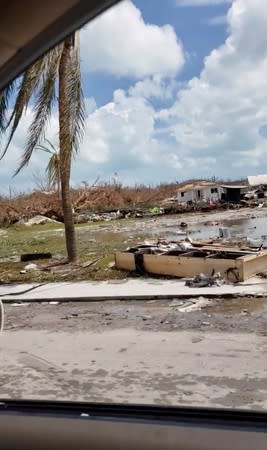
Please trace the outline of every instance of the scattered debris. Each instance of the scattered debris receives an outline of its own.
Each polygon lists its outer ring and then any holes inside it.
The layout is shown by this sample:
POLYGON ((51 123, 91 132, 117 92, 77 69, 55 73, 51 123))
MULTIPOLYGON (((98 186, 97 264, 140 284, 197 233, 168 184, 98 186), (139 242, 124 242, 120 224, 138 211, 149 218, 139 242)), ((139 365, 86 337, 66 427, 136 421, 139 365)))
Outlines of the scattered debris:
POLYGON ((154 208, 150 208, 149 211, 152 215, 159 215, 164 213, 164 209, 159 207, 152 207, 154 208))
POLYGON ((32 263, 29 264, 24 267, 24 269, 26 272, 38 270, 38 266, 36 264, 32 263))
POLYGON ((21 262, 25 262, 33 260, 44 259, 48 259, 52 258, 52 254, 49 252, 45 253, 30 253, 22 254, 20 258, 21 262))
POLYGON ((192 280, 186 280, 185 285, 185 286, 198 288, 205 287, 216 286, 220 286, 221 284, 220 282, 222 278, 220 273, 214 273, 214 271, 211 275, 203 273, 201 273, 193 278, 192 280))
POLYGON ((184 301, 175 299, 173 299, 169 304, 170 307, 178 307, 184 305, 184 301))
POLYGON ((83 268, 87 268, 93 266, 91 265, 95 265, 98 262, 102 260, 104 258, 98 258, 96 259, 92 260, 94 261, 88 261, 83 263, 82 266, 83 268))
POLYGON ((11 306, 16 307, 29 306, 30 304, 31 303, 22 302, 20 303, 11 303, 11 306))
POLYGON ((79 214, 76 216, 75 214, 74 219, 74 223, 76 224, 87 223, 89 221, 88 216, 89 215, 83 214, 79 214))
POLYGON ((31 226, 36 225, 41 225, 49 223, 58 223, 59 225, 60 221, 59 223, 58 221, 45 216, 39 215, 37 215, 27 220, 22 219, 19 221, 18 222, 19 225, 31 226))
POLYGON ((195 299, 191 301, 187 301, 184 305, 178 308, 179 313, 180 312, 187 313, 189 312, 201 310, 203 307, 207 306, 210 302, 210 300, 203 297, 199 297, 198 299, 195 299))
POLYGON ((199 287, 204 286, 218 284, 219 277, 216 273, 220 272, 220 278, 233 282, 244 281, 249 278, 256 275, 260 268, 265 269, 267 261, 267 251, 261 251, 261 248, 255 251, 251 249, 241 249, 237 247, 230 247, 222 243, 194 242, 186 240, 182 242, 174 241, 159 241, 153 245, 141 245, 136 247, 130 248, 123 252, 117 252, 115 255, 116 268, 129 271, 135 271, 141 275, 149 274, 173 276, 181 278, 198 277, 201 269, 204 273, 210 273, 213 275, 203 275, 199 278, 194 279, 194 284, 199 287))
POLYGON ((150 315, 144 315, 142 316, 141 317, 143 321, 151 320, 153 317, 150 315))
POLYGON ((261 272, 256 274, 258 275, 257 276, 262 278, 267 279, 267 272, 261 272))

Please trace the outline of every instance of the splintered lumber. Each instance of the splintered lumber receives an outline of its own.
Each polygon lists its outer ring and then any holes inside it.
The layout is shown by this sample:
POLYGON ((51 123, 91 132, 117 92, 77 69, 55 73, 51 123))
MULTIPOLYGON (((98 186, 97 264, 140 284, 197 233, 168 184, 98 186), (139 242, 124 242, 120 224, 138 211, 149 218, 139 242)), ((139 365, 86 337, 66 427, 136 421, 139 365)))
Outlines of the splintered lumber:
POLYGON ((34 260, 43 259, 48 259, 52 258, 52 254, 49 252, 45 253, 32 253, 22 254, 20 260, 21 258, 21 262, 25 262, 34 260))
POLYGON ((190 247, 187 251, 177 251, 175 255, 175 250, 171 249, 169 253, 164 249, 161 253, 155 254, 155 247, 150 249, 142 247, 122 252, 115 253, 115 263, 117 269, 132 271, 137 271, 140 273, 146 273, 179 277, 183 278, 194 277, 200 273, 205 273, 220 272, 221 276, 230 281, 244 281, 258 273, 266 271, 267 267, 267 251, 253 252, 232 248, 204 246, 201 248, 190 247))

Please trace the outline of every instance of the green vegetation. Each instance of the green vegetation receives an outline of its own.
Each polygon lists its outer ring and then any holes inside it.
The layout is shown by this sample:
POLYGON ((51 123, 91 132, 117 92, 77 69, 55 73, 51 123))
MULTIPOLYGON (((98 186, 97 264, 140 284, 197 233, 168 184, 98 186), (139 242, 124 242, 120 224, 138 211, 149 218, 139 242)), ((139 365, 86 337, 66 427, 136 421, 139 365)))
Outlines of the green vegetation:
MULTIPOLYGON (((113 222, 105 222, 76 225, 78 251, 80 256, 78 264, 62 264, 65 260, 65 250, 64 225, 53 223, 28 227, 24 225, 16 225, 0 230, 0 282, 30 282, 55 281, 120 279, 126 277, 127 273, 118 271, 111 266, 114 261, 114 252, 125 249, 128 245, 133 245, 142 241, 144 236, 137 232, 129 237, 124 231, 120 231, 121 225, 116 222, 115 226, 113 222), (42 269, 25 273, 20 273, 28 263, 20 262, 20 254, 25 253, 34 253, 51 252, 54 257, 50 260, 42 260, 32 261, 42 269)), ((124 226, 133 221, 123 221, 124 226)))

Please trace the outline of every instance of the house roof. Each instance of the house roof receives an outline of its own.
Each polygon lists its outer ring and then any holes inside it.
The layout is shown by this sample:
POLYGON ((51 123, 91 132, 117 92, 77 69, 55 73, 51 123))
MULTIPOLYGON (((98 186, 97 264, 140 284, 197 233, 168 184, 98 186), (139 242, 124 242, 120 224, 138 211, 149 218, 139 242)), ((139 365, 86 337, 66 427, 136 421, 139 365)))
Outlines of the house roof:
POLYGON ((249 187, 245 185, 221 185, 222 188, 231 189, 246 189, 249 187))
POLYGON ((177 192, 182 192, 195 190, 199 190, 204 189, 208 187, 218 187, 218 185, 217 183, 203 180, 204 181, 198 181, 186 184, 180 187, 178 187, 177 192))
POLYGON ((261 174, 263 175, 249 176, 248 177, 248 182, 250 186, 256 186, 263 185, 267 185, 267 174, 261 174))

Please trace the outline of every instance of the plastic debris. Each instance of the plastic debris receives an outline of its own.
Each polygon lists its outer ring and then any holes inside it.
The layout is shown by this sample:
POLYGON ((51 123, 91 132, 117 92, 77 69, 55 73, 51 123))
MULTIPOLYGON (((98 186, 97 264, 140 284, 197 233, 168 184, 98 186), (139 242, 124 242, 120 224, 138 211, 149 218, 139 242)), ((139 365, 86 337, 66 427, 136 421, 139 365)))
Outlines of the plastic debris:
POLYGON ((222 278, 220 272, 216 273, 209 274, 201 273, 196 276, 193 279, 187 280, 186 279, 185 286, 198 288, 202 287, 219 286, 221 285, 222 278))
POLYGON ((27 265, 24 267, 24 269, 27 273, 29 271, 33 271, 38 269, 38 266, 36 264, 32 263, 27 265))

